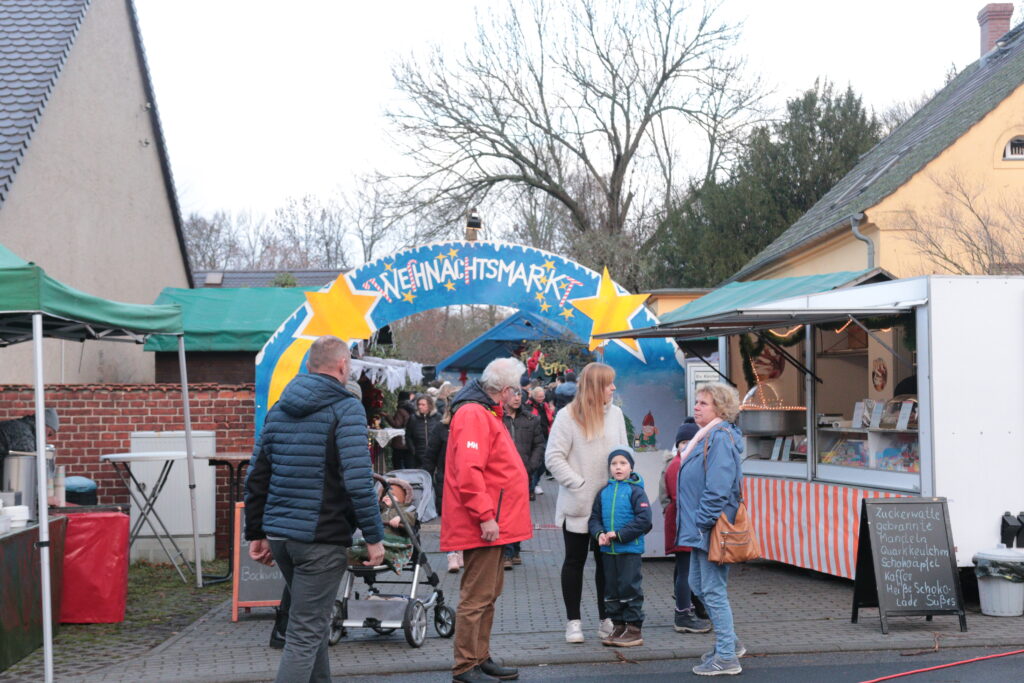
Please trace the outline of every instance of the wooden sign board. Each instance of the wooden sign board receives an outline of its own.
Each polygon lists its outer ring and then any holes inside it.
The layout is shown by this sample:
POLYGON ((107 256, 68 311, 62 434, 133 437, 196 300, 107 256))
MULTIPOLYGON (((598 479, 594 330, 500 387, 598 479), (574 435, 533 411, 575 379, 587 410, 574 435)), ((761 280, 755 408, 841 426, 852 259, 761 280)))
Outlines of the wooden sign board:
POLYGON ((238 621, 238 608, 265 607, 275 607, 279 605, 282 592, 285 586, 285 580, 278 567, 271 567, 258 563, 249 556, 248 548, 249 542, 244 539, 242 532, 243 527, 244 503, 236 503, 233 524, 233 543, 234 563, 232 601, 232 622, 238 621))
POLYGON ((857 556, 852 617, 852 622, 857 624, 859 608, 878 606, 883 634, 888 634, 888 616, 927 616, 930 621, 933 615, 954 614, 959 617, 961 631, 967 630, 963 598, 956 565, 947 505, 945 498, 863 498, 857 556))

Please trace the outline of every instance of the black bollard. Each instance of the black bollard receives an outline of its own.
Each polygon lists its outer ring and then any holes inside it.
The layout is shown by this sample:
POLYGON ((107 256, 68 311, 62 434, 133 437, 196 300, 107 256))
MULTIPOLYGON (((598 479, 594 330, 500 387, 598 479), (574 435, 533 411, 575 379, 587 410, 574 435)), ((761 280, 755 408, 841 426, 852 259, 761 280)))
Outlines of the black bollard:
POLYGON ((1024 512, 1021 512, 1018 516, 1017 547, 1020 548, 1024 548, 1024 512))
MULTIPOLYGON (((1024 520, 1014 516, 1007 510, 1002 517, 1000 526, 1001 542, 1008 548, 1013 547, 1014 542, 1022 530, 1022 524, 1024 524, 1024 520)), ((1020 547, 1020 541, 1018 541, 1018 547, 1020 547)))

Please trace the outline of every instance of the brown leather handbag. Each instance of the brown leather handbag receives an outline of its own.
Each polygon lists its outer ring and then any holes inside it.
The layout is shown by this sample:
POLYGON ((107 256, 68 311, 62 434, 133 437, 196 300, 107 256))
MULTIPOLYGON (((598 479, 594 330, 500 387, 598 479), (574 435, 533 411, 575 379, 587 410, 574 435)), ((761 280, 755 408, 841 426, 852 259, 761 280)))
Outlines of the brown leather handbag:
MULTIPOLYGON (((735 521, 730 523, 724 511, 710 531, 708 560, 720 564, 728 564, 741 563, 761 557, 760 543, 754 531, 741 493, 735 521)), ((705 473, 707 470, 707 456, 710 437, 710 433, 705 440, 703 452, 705 473)), ((732 435, 727 433, 732 440, 732 435)))

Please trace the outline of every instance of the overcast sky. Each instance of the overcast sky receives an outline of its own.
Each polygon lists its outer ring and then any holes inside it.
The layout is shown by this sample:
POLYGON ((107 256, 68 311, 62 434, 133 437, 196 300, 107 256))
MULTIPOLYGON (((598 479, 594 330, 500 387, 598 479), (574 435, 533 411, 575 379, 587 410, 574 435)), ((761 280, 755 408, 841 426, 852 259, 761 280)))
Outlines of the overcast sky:
MULTIPOLYGON (((269 211, 290 196, 325 193, 350 184, 354 175, 393 164, 396 156, 387 138, 382 113, 394 95, 389 69, 396 57, 438 43, 455 49, 474 37, 474 10, 488 3, 469 0, 393 0, 375 3, 323 0, 136 0, 146 49, 183 212, 269 211)), ((775 89, 778 104, 812 86, 816 77, 827 77, 841 87, 850 84, 877 110, 940 88, 951 65, 962 68, 979 57, 979 29, 975 15, 986 3, 976 0, 863 0, 854 3, 817 0, 722 0, 725 16, 746 19, 740 50, 775 89)))

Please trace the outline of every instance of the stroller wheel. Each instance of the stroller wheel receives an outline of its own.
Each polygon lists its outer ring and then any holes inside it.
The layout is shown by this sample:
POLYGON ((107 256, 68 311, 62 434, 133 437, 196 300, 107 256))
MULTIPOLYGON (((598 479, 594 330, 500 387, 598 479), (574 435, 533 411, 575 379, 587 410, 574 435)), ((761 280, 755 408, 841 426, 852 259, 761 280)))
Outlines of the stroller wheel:
POLYGON ((427 625, 427 616, 425 607, 421 601, 414 599, 409 601, 405 613, 403 623, 403 628, 406 639, 410 646, 417 648, 421 647, 425 640, 427 625))
POLYGON ((449 638, 454 635, 455 627, 455 613, 449 606, 441 605, 435 608, 434 615, 434 623, 436 631, 440 637, 449 638))
POLYGON ((344 616, 344 611, 341 601, 336 600, 332 607, 329 625, 329 636, 328 643, 332 646, 338 643, 345 634, 345 630, 343 626, 344 616))

